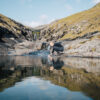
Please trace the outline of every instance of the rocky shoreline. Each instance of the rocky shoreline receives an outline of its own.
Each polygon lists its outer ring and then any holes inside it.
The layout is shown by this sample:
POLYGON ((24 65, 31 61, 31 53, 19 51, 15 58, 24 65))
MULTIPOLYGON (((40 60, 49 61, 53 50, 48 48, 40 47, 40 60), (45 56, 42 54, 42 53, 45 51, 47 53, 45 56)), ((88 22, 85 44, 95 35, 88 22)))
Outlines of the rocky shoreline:
MULTIPOLYGON (((85 39, 85 40, 68 41, 60 41, 61 43, 64 47, 64 51, 62 55, 59 56, 73 57, 88 58, 100 58, 100 52, 99 47, 100 45, 98 45, 94 48, 93 49, 94 45, 93 47, 92 44, 90 42, 92 42, 96 44, 96 43, 100 44, 100 43, 99 39, 94 40, 96 41, 91 41, 85 39), (85 42, 83 41, 85 41, 89 42, 88 45, 87 46, 87 42, 85 45, 85 42)), ((1 49, 0 51, 0 55, 14 55, 18 56, 23 55, 28 55, 30 53, 34 52, 38 51, 37 52, 41 50, 46 50, 47 46, 48 46, 49 42, 37 41, 32 42, 34 41, 23 41, 23 42, 15 44, 13 48, 8 48, 6 47, 2 48, 4 49, 0 48, 1 49), (43 44, 45 44, 44 48, 43 45, 43 44)), ((2 45, 4 45, 3 43, 2 45)))

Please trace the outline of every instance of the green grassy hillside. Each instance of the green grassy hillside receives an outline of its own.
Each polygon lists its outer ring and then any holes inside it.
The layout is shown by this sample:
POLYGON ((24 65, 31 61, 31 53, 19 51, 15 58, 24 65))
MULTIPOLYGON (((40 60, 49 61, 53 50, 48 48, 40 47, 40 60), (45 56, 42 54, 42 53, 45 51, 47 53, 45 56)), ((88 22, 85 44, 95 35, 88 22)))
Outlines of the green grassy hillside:
MULTIPOLYGON (((50 24, 48 27, 43 30, 42 30, 41 34, 45 34, 45 38, 50 39, 54 38, 55 39, 65 40, 66 39, 70 40, 78 38, 85 37, 87 34, 90 35, 94 33, 100 32, 100 3, 98 4, 92 8, 88 10, 81 12, 65 18, 59 20, 55 22, 50 24)), ((100 36, 98 36, 99 37, 100 39, 100 36)))

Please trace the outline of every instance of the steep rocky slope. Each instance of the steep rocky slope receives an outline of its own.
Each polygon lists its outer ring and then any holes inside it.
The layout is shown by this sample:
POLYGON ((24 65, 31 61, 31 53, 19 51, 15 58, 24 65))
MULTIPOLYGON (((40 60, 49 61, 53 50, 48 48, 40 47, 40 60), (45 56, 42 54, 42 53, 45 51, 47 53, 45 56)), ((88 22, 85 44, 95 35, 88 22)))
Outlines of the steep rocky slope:
POLYGON ((0 15, 0 42, 10 42, 5 40, 13 38, 16 40, 32 40, 32 33, 30 32, 31 30, 23 25, 5 16, 1 14, 0 15))
POLYGON ((88 38, 92 37, 92 35, 97 33, 100 32, 100 3, 98 4, 92 8, 88 10, 75 14, 66 18, 64 18, 60 20, 58 20, 50 24, 44 29, 41 31, 41 35, 43 35, 43 37, 49 40, 55 39, 58 40, 56 39, 65 40, 73 40, 79 38, 88 38))
POLYGON ((47 27, 42 30, 41 29, 40 37, 41 35, 41 40, 51 41, 52 40, 61 41, 63 44, 65 48, 65 52, 67 55, 74 56, 96 57, 100 57, 100 26, 100 3, 97 4, 97 5, 90 9, 73 15, 66 18, 61 19, 51 23, 47 27))
MULTIPOLYGON (((26 47, 30 46, 30 41, 34 40, 33 39, 33 37, 32 30, 30 28, 23 25, 5 16, 1 14, 0 15, 0 54, 5 54, 6 51, 8 51, 8 49, 15 49, 17 44, 17 48, 19 48, 18 44, 25 42, 24 44, 26 45, 28 46, 26 47)), ((23 49, 24 47, 24 46, 23 44, 23 49)))

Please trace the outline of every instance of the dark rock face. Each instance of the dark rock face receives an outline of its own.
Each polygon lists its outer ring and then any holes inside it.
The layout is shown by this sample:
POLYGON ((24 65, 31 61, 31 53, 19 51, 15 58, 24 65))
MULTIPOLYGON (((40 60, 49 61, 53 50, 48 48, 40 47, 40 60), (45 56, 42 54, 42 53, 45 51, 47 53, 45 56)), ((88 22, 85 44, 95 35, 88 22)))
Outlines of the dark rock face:
POLYGON ((32 41, 33 40, 33 36, 32 31, 31 29, 13 20, 5 16, 0 14, 0 54, 2 54, 1 51, 5 53, 7 50, 7 49, 11 48, 9 49, 14 49, 16 44, 26 41, 32 41))
POLYGON ((41 46, 42 51, 43 49, 47 49, 49 45, 48 43, 44 42, 43 42, 41 46))
POLYGON ((3 27, 0 27, 0 42, 4 42, 3 39, 4 38, 16 38, 18 37, 14 35, 16 34, 14 34, 10 31, 7 29, 3 27))
POLYGON ((11 38, 15 38, 12 40, 17 40, 15 41, 22 40, 30 40, 28 41, 33 40, 32 37, 33 39, 32 34, 32 30, 29 28, 11 19, 5 16, 0 14, 0 42, 8 42, 3 39, 5 38, 10 39, 11 38))
POLYGON ((27 40, 31 41, 32 39, 32 32, 31 31, 27 29, 23 29, 21 30, 21 34, 17 34, 12 31, 11 31, 6 28, 0 26, 0 42, 8 42, 2 39, 7 38, 9 38, 7 39, 14 38, 14 40, 27 40))

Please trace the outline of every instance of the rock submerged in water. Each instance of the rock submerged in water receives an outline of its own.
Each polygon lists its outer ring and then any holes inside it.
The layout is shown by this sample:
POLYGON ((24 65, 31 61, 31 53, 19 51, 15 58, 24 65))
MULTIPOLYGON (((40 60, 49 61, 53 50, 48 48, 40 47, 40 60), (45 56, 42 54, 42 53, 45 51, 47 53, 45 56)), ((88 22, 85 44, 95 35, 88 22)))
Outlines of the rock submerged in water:
POLYGON ((11 55, 37 55, 44 56, 42 55, 46 56, 45 55, 47 56, 49 53, 48 49, 47 51, 48 43, 44 43, 43 41, 43 43, 39 41, 34 42, 28 41, 24 41, 21 43, 17 43, 19 44, 14 45, 14 49, 12 49, 8 50, 8 52, 4 54, 11 55))
POLYGON ((40 50, 38 51, 30 52, 29 55, 33 55, 42 56, 47 56, 51 53, 47 50, 40 50))

